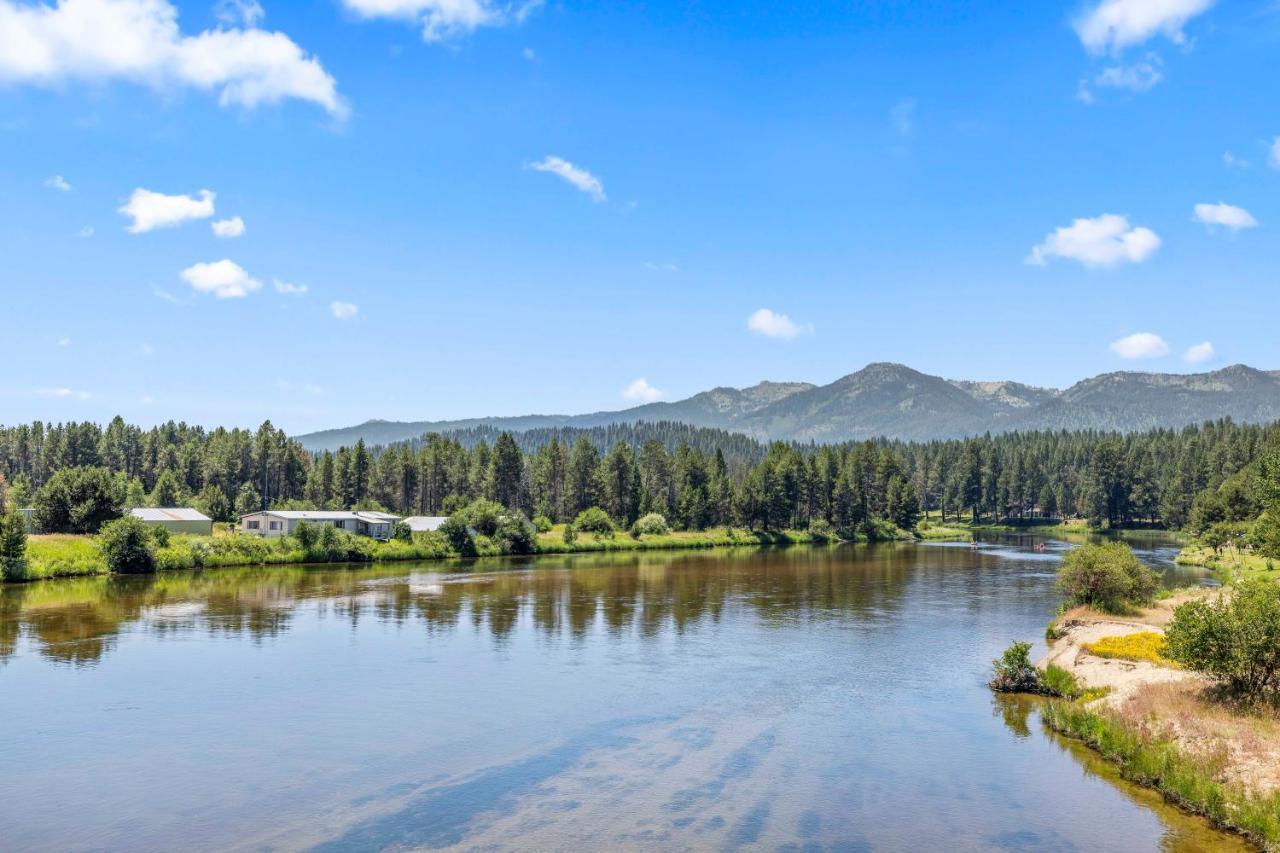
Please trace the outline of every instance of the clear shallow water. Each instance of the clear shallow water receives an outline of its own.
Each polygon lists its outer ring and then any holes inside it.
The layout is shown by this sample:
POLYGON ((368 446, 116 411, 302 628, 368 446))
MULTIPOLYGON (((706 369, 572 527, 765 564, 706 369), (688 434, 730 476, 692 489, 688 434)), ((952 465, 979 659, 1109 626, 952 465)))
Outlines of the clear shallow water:
MULTIPOLYGON (((994 698, 984 687, 991 662, 1013 639, 1038 638, 1055 607, 1054 555, 1031 552, 1031 540, 1005 539, 971 547, 907 545, 602 556, 480 562, 467 574, 441 574, 440 565, 354 570, 230 570, 152 578, 52 582, 0 591, 0 848, 19 850, 403 849, 407 848, 891 850, 1221 850, 1239 844, 1120 780, 1088 751, 1044 733, 1029 703, 994 698)), ((1175 575, 1167 548, 1153 541, 1143 554, 1175 575)))

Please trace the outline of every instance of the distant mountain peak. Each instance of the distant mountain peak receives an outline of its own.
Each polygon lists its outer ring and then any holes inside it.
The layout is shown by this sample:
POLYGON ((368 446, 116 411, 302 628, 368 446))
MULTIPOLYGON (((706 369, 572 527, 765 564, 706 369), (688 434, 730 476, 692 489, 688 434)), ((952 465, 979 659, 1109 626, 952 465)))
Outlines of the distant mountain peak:
POLYGON ((396 422, 378 419, 353 427, 298 436, 306 448, 317 450, 353 445, 360 437, 373 446, 412 439, 424 434, 485 426, 514 431, 545 428, 589 428, 623 423, 670 421, 741 432, 768 439, 830 442, 885 437, 909 440, 928 440, 1016 430, 1091 429, 1125 431, 1178 427, 1226 417, 1242 422, 1280 421, 1280 371, 1264 371, 1239 363, 1207 372, 1186 374, 1116 371, 1082 380, 1062 391, 1005 380, 979 381, 942 379, 895 362, 873 362, 828 384, 764 381, 745 388, 717 387, 682 400, 646 404, 629 409, 578 415, 532 415, 516 417, 484 417, 451 421, 396 422))

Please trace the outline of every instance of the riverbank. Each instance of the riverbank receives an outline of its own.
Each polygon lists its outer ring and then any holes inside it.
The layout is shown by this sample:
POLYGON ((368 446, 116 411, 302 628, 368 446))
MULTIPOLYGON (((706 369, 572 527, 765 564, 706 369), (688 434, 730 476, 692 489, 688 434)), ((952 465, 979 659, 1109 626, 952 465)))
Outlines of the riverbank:
POLYGON ((922 520, 918 532, 921 539, 937 541, 966 541, 982 533, 1030 534, 1078 541, 1082 538, 1100 534, 1118 534, 1154 531, 1161 535, 1178 536, 1178 532, 1147 526, 1118 527, 1099 530, 1090 527, 1086 519, 1081 518, 1065 519, 1045 519, 1009 520, 1001 522, 965 521, 952 517, 944 524, 936 513, 922 520))
POLYGON ((1181 550, 1175 559, 1178 564, 1207 568, 1221 574, 1224 582, 1255 577, 1267 577, 1280 582, 1280 564, 1272 558, 1265 557, 1230 546, 1216 551, 1209 547, 1197 544, 1191 544, 1181 550))
MULTIPOLYGON (((213 536, 172 536, 169 545, 156 550, 156 564, 159 571, 250 566, 316 565, 357 562, 427 561, 513 555, 493 541, 477 541, 475 553, 463 554, 453 549, 441 534, 417 534, 412 541, 367 542, 367 551, 354 555, 346 553, 325 559, 303 550, 291 539, 271 539, 224 532, 213 536)), ((830 541, 805 531, 794 530, 769 532, 732 528, 637 536, 621 533, 610 535, 580 534, 573 542, 565 542, 562 527, 537 535, 534 554, 560 554, 825 544, 830 541)), ((91 536, 57 535, 29 536, 27 548, 28 566, 26 581, 106 575, 111 572, 91 536)))
POLYGON ((1051 729, 1085 742, 1116 763, 1127 778, 1156 789, 1183 808, 1205 816, 1218 825, 1242 833, 1269 849, 1280 850, 1280 710, 1269 707, 1246 708, 1222 701, 1207 678, 1181 668, 1160 656, 1164 630, 1178 605, 1194 598, 1222 595, 1224 591, 1200 589, 1181 592, 1125 617, 1079 608, 1066 612, 1049 627, 1049 650, 1038 667, 1056 666, 1070 673, 1081 687, 1106 694, 1088 701, 1051 700, 1041 716, 1051 729))

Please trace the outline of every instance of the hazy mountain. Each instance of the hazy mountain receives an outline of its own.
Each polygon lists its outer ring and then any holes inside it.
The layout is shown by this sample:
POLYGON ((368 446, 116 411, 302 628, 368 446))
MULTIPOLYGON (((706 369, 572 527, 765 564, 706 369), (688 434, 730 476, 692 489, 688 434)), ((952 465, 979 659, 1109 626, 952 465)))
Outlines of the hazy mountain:
POLYGON ((1158 427, 1174 428, 1227 416, 1242 423, 1280 420, 1280 373, 1236 365, 1213 372, 1187 375, 1128 372, 1109 373, 1081 381, 1064 391, 1007 381, 967 381, 942 379, 898 364, 875 363, 826 385, 766 382, 744 389, 716 388, 679 401, 652 403, 620 411, 572 415, 538 415, 413 422, 370 421, 358 426, 303 435, 298 438, 311 450, 334 449, 362 438, 374 445, 416 438, 424 434, 485 426, 514 431, 560 427, 589 428, 619 423, 673 421, 746 433, 760 438, 828 442, 884 436, 920 440, 1015 430, 1058 429, 1142 430, 1158 427))

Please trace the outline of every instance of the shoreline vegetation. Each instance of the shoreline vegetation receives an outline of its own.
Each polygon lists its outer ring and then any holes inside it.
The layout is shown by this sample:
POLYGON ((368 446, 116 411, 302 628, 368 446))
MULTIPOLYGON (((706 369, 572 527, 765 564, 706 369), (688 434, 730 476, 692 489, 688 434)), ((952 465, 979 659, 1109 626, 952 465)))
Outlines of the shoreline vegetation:
MULTIPOLYGON (((270 539, 245 534, 221 533, 212 537, 179 535, 168 536, 168 544, 154 549, 154 571, 161 572, 234 567, 309 566, 416 561, 438 561, 522 555, 548 555, 659 550, 694 550, 719 548, 837 544, 842 542, 903 541, 913 538, 904 531, 893 531, 893 535, 871 539, 864 536, 849 540, 812 531, 790 530, 768 532, 729 527, 703 531, 671 531, 664 533, 633 535, 629 533, 578 533, 566 542, 564 525, 557 525, 537 534, 531 550, 515 550, 489 537, 476 536, 472 548, 457 549, 444 534, 416 534, 410 541, 360 542, 354 550, 318 553, 305 548, 290 537, 270 539)), ((25 577, 8 583, 107 575, 114 573, 93 537, 87 535, 55 534, 28 537, 25 577)))
POLYGON ((1083 743, 1114 763, 1125 778, 1160 792, 1167 801, 1253 841, 1266 850, 1280 850, 1280 588, 1271 578, 1232 576, 1232 586, 1158 593, 1144 582, 1124 544, 1110 543, 1077 548, 1064 562, 1058 585, 1068 599, 1067 608, 1046 628, 1047 654, 1033 666, 1029 658, 1030 643, 1015 643, 994 666, 993 690, 1043 695, 1039 716, 1048 729, 1083 743))

